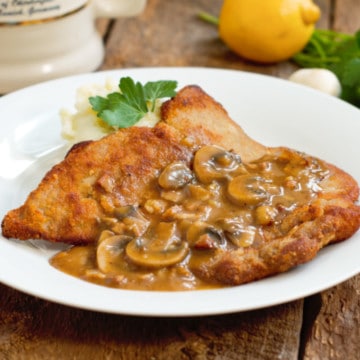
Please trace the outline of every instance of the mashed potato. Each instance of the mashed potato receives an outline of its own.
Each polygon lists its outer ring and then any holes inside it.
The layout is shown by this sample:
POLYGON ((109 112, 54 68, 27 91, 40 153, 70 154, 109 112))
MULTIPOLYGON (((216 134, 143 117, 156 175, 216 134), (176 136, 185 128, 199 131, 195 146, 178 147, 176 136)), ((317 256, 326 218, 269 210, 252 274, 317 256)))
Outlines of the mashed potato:
MULTIPOLYGON (((96 140, 116 130, 117 129, 108 125, 96 116, 96 112, 93 110, 89 101, 89 97, 96 96, 106 97, 110 93, 119 91, 118 82, 111 79, 107 79, 104 84, 92 84, 83 86, 77 89, 75 102, 73 110, 67 109, 61 109, 60 113, 62 129, 61 133, 62 137, 72 144, 82 141, 89 140, 96 140)), ((153 112, 149 112, 138 122, 133 126, 140 126, 153 127, 160 119, 160 112, 161 102, 157 100, 155 111, 153 112)))

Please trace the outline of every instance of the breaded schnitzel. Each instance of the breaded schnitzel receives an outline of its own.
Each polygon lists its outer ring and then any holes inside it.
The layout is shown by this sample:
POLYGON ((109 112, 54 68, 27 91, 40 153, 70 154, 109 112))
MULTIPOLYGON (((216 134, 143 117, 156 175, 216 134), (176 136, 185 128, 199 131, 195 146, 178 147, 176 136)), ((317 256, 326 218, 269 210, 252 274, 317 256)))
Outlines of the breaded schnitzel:
MULTIPOLYGON (((153 128, 133 128, 122 129, 97 141, 82 142, 73 148, 62 162, 52 168, 20 208, 9 211, 2 222, 3 237, 22 239, 41 239, 72 244, 95 244, 118 209, 128 206, 142 207, 150 199, 157 198, 159 190, 158 179, 162 170, 172 163, 182 163, 191 170, 194 166, 194 157, 206 145, 217 145, 229 151, 226 156, 217 157, 216 161, 227 163, 231 156, 247 165, 248 169, 261 168, 260 174, 252 178, 263 181, 265 185, 256 189, 261 200, 243 200, 243 194, 236 189, 237 182, 244 174, 236 173, 236 177, 225 177, 220 181, 234 183, 235 189, 229 190, 231 201, 243 208, 250 207, 255 219, 248 223, 258 228, 256 241, 245 245, 217 246, 206 237, 196 241, 195 251, 189 244, 191 255, 200 249, 212 251, 203 263, 189 261, 189 269, 200 278, 210 282, 215 280, 222 284, 239 284, 262 278, 283 271, 310 260, 327 244, 347 239, 360 228, 360 209, 355 203, 359 195, 359 187, 355 180, 348 174, 334 166, 290 149, 280 148, 268 148, 249 138, 237 124, 231 120, 223 107, 197 86, 189 86, 184 88, 172 99, 162 105, 162 120, 153 128), (281 176, 286 185, 293 193, 302 191, 310 194, 304 203, 285 204, 270 202, 282 195, 271 187, 267 190, 270 195, 262 200, 260 193, 266 184, 275 184, 280 175, 280 170, 273 167, 281 166, 281 176), (296 189, 301 178, 311 176, 311 181, 303 181, 303 189, 296 189), (276 209, 276 215, 259 213, 276 209), (267 170, 274 158, 277 164, 267 170)), ((165 223, 174 218, 162 214, 165 223)), ((167 203, 179 201, 173 198, 166 198, 167 203)), ((178 193, 170 190, 170 196, 178 193)))
POLYGON ((55 166, 47 173, 37 189, 30 194, 25 204, 18 209, 9 212, 4 219, 2 225, 3 236, 17 238, 22 240, 31 239, 43 239, 51 241, 75 244, 82 244, 96 242, 101 231, 100 220, 117 207, 129 204, 138 204, 143 199, 151 195, 153 182, 157 175, 158 171, 171 161, 178 160, 189 161, 192 154, 191 148, 179 145, 182 137, 179 132, 164 123, 154 128, 142 128, 132 127, 118 131, 99 141, 91 141, 75 145, 69 152, 63 162, 55 166))
POLYGON ((162 121, 154 129, 142 128, 132 128, 122 129, 97 142, 80 143, 71 150, 64 161, 55 167, 47 174, 37 190, 31 193, 25 205, 7 214, 2 223, 3 236, 21 239, 39 239, 76 244, 95 242, 100 232, 98 221, 112 208, 129 204, 138 204, 151 188, 150 184, 156 176, 157 172, 170 162, 176 160, 189 160, 198 145, 213 143, 238 151, 244 160, 258 158, 266 152, 266 148, 247 137, 239 126, 229 118, 225 109, 196 86, 189 86, 180 91, 176 97, 162 106, 162 121))

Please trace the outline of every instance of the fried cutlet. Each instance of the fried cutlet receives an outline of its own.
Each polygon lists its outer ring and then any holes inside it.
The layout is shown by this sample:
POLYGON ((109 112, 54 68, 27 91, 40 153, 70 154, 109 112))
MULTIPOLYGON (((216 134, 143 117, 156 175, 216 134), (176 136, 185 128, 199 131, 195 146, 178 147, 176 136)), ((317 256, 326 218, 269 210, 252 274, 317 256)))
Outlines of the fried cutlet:
POLYGON ((268 149, 263 145, 250 138, 239 125, 232 120, 223 106, 207 94, 198 86, 187 86, 178 92, 177 96, 163 104, 161 110, 162 120, 173 127, 177 129, 182 133, 193 138, 197 144, 216 144, 225 148, 230 149, 239 154, 244 162, 248 162, 259 158, 267 153, 268 149))
POLYGON ((96 142, 79 143, 71 150, 65 160, 49 171, 37 189, 30 194, 25 204, 18 209, 8 212, 2 223, 2 232, 5 237, 22 239, 43 239, 51 241, 78 244, 95 242, 101 230, 98 225, 101 219, 115 207, 131 204, 138 204, 151 188, 151 183, 159 171, 167 164, 175 159, 189 161, 195 147, 211 143, 234 149, 243 157, 245 161, 260 157, 266 152, 266 148, 248 137, 243 131, 228 115, 224 108, 197 86, 188 86, 179 91, 178 95, 162 105, 162 121, 153 129, 134 127, 120 130, 96 142))
POLYGON ((74 244, 83 244, 96 242, 101 230, 99 222, 117 207, 140 203, 142 199, 151 196, 153 182, 159 171, 170 162, 176 160, 188 162, 192 154, 191 148, 181 145, 182 134, 164 123, 154 128, 144 128, 132 127, 118 131, 98 141, 91 141, 79 144, 73 147, 62 162, 55 166, 45 175, 38 188, 31 193, 23 206, 8 213, 2 223, 2 232, 4 237, 22 239, 43 239, 56 242, 62 242, 74 244))
MULTIPOLYGON (((92 141, 76 145, 62 162, 52 168, 20 208, 10 211, 2 221, 3 237, 23 239, 42 239, 73 244, 87 244, 96 242, 102 230, 102 221, 119 206, 140 204, 154 195, 154 187, 161 170, 170 163, 177 161, 190 165, 196 149, 207 144, 215 144, 239 154, 245 163, 267 156, 277 156, 285 151, 291 156, 302 156, 290 149, 266 147, 249 138, 237 124, 231 120, 224 108, 197 86, 187 86, 173 98, 162 105, 162 121, 153 128, 133 128, 122 129, 97 141, 92 141)), ((355 203, 359 195, 359 186, 351 176, 333 165, 324 163, 327 169, 327 175, 318 185, 321 190, 315 200, 301 206, 282 219, 281 224, 273 224, 263 229, 263 242, 254 247, 242 247, 229 251, 219 251, 209 260, 193 269, 197 276, 209 281, 216 280, 224 284, 240 284, 285 271, 297 265, 311 260, 321 248, 330 243, 347 239, 360 228, 360 208, 355 203)), ((304 155, 304 159, 314 159, 304 155)))

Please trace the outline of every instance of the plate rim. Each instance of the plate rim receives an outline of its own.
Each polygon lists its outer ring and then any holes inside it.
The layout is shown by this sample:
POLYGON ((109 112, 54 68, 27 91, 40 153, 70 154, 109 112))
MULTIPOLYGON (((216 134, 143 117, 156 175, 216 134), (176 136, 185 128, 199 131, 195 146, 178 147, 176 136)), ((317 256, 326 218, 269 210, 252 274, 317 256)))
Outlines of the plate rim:
MULTIPOLYGON (((40 91, 45 88, 60 84, 64 84, 69 87, 75 81, 77 83, 89 79, 105 79, 106 76, 112 76, 129 73, 137 73, 140 77, 148 72, 159 74, 163 72, 174 71, 178 78, 180 73, 185 74, 191 72, 201 72, 208 75, 210 73, 220 75, 228 74, 226 76, 232 75, 273 82, 280 84, 285 84, 301 92, 316 96, 321 98, 328 99, 328 95, 320 93, 314 89, 306 88, 298 84, 291 84, 286 80, 268 75, 264 74, 252 73, 240 70, 197 67, 175 67, 159 67, 137 68, 117 69, 100 71, 92 73, 87 73, 60 78, 33 85, 6 95, 0 98, 0 112, 4 103, 13 101, 13 99, 33 91, 40 91)), ((127 315, 146 316, 194 316, 217 315, 235 312, 248 311, 281 304, 300 299, 299 294, 293 296, 289 295, 284 299, 275 299, 271 302, 255 301, 253 305, 233 307, 225 308, 223 304, 221 309, 218 307, 199 309, 184 308, 176 311, 166 308, 155 311, 140 309, 127 309, 123 311, 119 307, 114 311, 109 304, 104 308, 98 305, 90 304, 82 304, 80 300, 74 301, 67 299, 62 299, 57 296, 50 296, 40 289, 36 292, 32 291, 31 287, 18 284, 15 286, 3 276, 0 271, 0 282, 6 285, 33 296, 37 296, 43 299, 60 304, 88 310, 127 315)), ((193 295, 194 291, 176 292, 153 292, 132 290, 112 289, 101 287, 101 290, 112 296, 114 292, 121 293, 135 293, 146 299, 153 296, 148 294, 156 294, 165 297, 170 302, 179 297, 184 301, 188 301, 193 295)), ((301 297, 309 296, 317 292, 325 290, 347 280, 360 272, 360 264, 357 269, 333 280, 307 292, 303 293, 301 297)), ((209 292, 213 293, 220 291, 228 293, 231 295, 238 290, 238 286, 219 290, 199 290, 195 292, 200 299, 207 298, 209 292)), ((310 264, 305 264, 285 274, 276 275, 277 278, 285 279, 289 276, 303 271, 310 264)), ((250 286, 257 288, 262 281, 262 285, 271 281, 274 277, 239 286, 243 289, 247 288, 250 286)), ((351 111, 358 111, 358 109, 351 105, 346 103, 339 99, 330 100, 351 111)), ((80 282, 84 285, 82 280, 71 278, 72 286, 78 286, 80 282)), ((3 242, 7 240, 0 236, 0 249, 2 248, 3 242)), ((320 253, 325 254, 329 250, 325 248, 320 253)), ((92 289, 93 284, 86 283, 85 289, 89 284, 92 289)), ((350 241, 355 239, 349 239, 345 243, 350 241)), ((3 266, 0 262, 0 270, 3 266)), ((312 263, 317 260, 315 259, 310 262, 312 263)), ((63 105, 59 104, 59 108, 63 105)), ((2 126, 0 123, 0 130, 2 126)))

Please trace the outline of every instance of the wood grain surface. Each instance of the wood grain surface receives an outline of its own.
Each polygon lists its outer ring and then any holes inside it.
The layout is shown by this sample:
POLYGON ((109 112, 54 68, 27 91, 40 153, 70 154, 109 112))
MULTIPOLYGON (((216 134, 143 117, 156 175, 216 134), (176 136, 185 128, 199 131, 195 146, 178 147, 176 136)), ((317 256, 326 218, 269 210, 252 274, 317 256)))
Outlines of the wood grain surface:
MULTIPOLYGON (((170 359, 282 359, 286 360, 305 359, 338 359, 345 360, 360 359, 360 274, 339 285, 321 293, 289 303, 260 310, 226 315, 182 318, 150 318, 114 315, 82 310, 55 304, 20 292, 0 284, 0 359, 147 359, 151 360, 170 359)), ((217 15, 223 2, 219 0, 149 0, 146 9, 139 17, 128 19, 98 20, 98 28, 103 36, 106 48, 106 56, 101 69, 109 69, 152 66, 195 66, 237 69, 287 78, 296 67, 291 61, 263 67, 244 60, 233 53, 222 43, 214 26, 203 22, 197 16, 201 10, 217 15)), ((339 31, 353 32, 360 28, 360 0, 316 0, 323 13, 317 27, 335 29, 339 31)))

